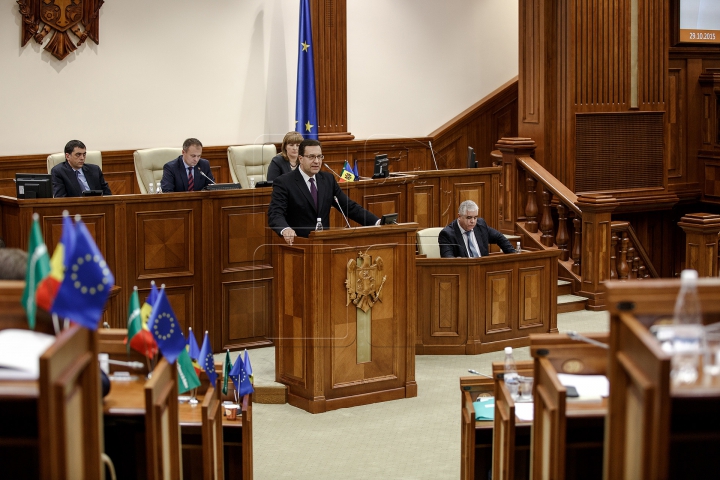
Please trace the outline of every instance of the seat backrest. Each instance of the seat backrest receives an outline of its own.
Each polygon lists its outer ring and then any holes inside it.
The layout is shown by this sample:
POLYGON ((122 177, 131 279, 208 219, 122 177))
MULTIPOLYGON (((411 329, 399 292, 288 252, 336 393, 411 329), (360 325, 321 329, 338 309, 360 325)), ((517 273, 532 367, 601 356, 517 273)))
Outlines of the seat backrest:
MULTIPOLYGON (((47 157, 47 169, 48 173, 51 173, 52 168, 57 165, 64 162, 66 160, 65 155, 63 152, 59 153, 52 154, 47 157)), ((86 163, 93 164, 99 166, 102 170, 102 156, 101 151, 87 151, 86 158, 86 163)))
POLYGON ((179 417, 177 375, 177 369, 163 358, 153 371, 152 378, 145 383, 146 432, 147 478, 151 480, 160 480, 181 478, 182 470, 181 442, 179 417))
POLYGON ((440 252, 438 240, 439 233, 442 231, 443 227, 433 227, 424 229, 417 232, 418 253, 422 255, 424 254, 428 258, 440 258, 440 252))
POLYGON ((62 332, 40 358, 39 363, 40 369, 38 410, 41 478, 74 479, 100 479, 102 475, 101 457, 104 449, 99 366, 97 359, 97 333, 76 325, 62 332))
POLYGON ((163 175, 163 166, 168 162, 178 157, 182 152, 182 148, 155 148, 151 149, 136 150, 133 155, 136 175, 141 194, 148 194, 148 186, 151 182, 157 185, 161 180, 163 175))
POLYGON ((233 183, 240 183, 243 189, 248 188, 250 184, 249 179, 250 177, 254 178, 255 182, 266 181, 268 167, 272 159, 277 153, 275 145, 269 144, 259 145, 232 146, 228 147, 228 162, 233 183))
POLYGON ((218 395, 218 391, 216 387, 210 387, 206 392, 201 406, 202 412, 202 439, 203 461, 203 480, 220 480, 224 478, 223 439, 223 433, 222 420, 223 414, 222 409, 218 395))

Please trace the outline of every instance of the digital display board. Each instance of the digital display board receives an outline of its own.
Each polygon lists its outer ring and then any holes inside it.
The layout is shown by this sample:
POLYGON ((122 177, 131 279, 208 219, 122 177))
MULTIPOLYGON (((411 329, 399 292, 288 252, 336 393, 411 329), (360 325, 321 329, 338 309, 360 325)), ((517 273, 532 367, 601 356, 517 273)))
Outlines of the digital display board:
POLYGON ((681 0, 680 7, 680 42, 687 43, 720 43, 720 0, 681 0))

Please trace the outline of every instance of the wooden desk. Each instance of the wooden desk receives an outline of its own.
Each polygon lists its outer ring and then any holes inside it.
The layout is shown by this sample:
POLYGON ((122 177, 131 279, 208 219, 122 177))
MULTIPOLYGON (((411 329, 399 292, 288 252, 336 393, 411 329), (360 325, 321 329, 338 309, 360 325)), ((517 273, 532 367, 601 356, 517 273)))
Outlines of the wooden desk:
MULTIPOLYGON (((609 376, 611 385, 606 444, 605 479, 620 479, 715 478, 720 470, 720 416, 716 415, 720 407, 720 386, 717 379, 704 386, 702 377, 697 385, 678 387, 672 386, 670 378, 671 356, 664 352, 654 337, 647 329, 657 319, 671 316, 680 285, 680 280, 663 279, 624 282, 612 281, 606 283, 607 297, 610 314, 610 345, 609 376)), ((698 294, 705 323, 716 321, 720 312, 720 279, 708 278, 698 281, 698 294)))
POLYGON ((6 478, 40 478, 40 457, 39 452, 37 403, 39 395, 39 386, 37 381, 0 381, 0 408, 3 413, 0 423, 0 465, 2 465, 2 476, 6 478))
POLYGON ((558 251, 550 250, 506 255, 500 254, 470 259, 437 259, 417 258, 417 331, 416 354, 464 354, 471 355, 500 350, 507 346, 528 346, 530 333, 557 333, 557 265, 558 251))
MULTIPOLYGON (((145 408, 144 389, 145 379, 141 377, 133 381, 113 381, 110 394, 105 398, 103 408, 105 423, 105 434, 106 452, 114 461, 118 478, 145 478, 146 473, 145 456, 145 408), (134 450, 134 455, 127 454, 130 444, 134 450)), ((245 396, 242 416, 239 412, 237 420, 233 421, 223 417, 223 436, 225 471, 225 478, 252 478, 252 436, 242 430, 248 430, 252 421, 251 404, 249 396, 245 396)), ((179 403, 179 414, 182 438, 183 470, 183 479, 201 479, 203 474, 202 465, 201 404, 202 396, 196 406, 192 406, 188 403, 179 403)))
MULTIPOLYGON (((9 247, 27 248, 33 213, 38 213, 43 234, 49 250, 53 250, 61 235, 63 210, 81 215, 124 293, 109 303, 111 327, 126 328, 128 294, 138 285, 141 302, 146 298, 152 279, 159 285, 164 283, 169 300, 184 331, 191 326, 195 332, 209 331, 212 344, 218 351, 271 345, 274 337, 272 293, 275 275, 272 262, 272 244, 276 234, 267 227, 267 214, 272 188, 242 190, 174 193, 154 195, 119 195, 103 197, 22 200, 0 196, 0 235, 9 247)), ((399 212, 401 222, 413 218, 412 190, 415 176, 402 175, 379 181, 371 180, 341 184, 341 188, 354 200, 379 216, 385 213, 399 212)), ((345 225, 341 215, 332 214, 330 226, 340 228, 345 225)))

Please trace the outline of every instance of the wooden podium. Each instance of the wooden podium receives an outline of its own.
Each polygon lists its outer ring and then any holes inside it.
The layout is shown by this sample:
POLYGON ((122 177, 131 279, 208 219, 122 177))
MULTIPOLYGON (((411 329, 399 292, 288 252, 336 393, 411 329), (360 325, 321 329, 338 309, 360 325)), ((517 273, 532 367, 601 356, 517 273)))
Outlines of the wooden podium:
POLYGON ((416 314, 415 309, 415 241, 416 223, 396 225, 364 227, 313 232, 309 239, 297 238, 293 246, 288 246, 280 236, 275 239, 274 250, 277 279, 274 290, 276 329, 276 380, 288 386, 289 403, 313 414, 336 409, 417 396, 414 367, 416 314))

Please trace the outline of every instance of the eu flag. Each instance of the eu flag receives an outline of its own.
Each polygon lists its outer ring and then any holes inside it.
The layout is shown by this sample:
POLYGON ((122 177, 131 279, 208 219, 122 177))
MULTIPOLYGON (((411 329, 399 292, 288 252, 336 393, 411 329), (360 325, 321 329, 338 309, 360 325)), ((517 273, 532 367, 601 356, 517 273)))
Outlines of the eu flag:
POLYGON ((249 393, 253 393, 254 389, 246 371, 242 357, 242 355, 238 355, 236 362, 233 366, 229 376, 235 385, 236 389, 241 397, 249 393))
POLYGON ((313 50, 312 33, 309 0, 300 0, 300 14, 297 81, 296 104, 296 131, 302 134, 305 139, 318 139, 318 129, 313 50))
POLYGON ((215 371, 213 352, 209 339, 208 333, 206 330, 198 361, 207 374, 211 384, 213 387, 216 385, 217 375, 215 371))
POLYGON ((163 286, 158 294, 156 302, 153 306, 148 323, 148 327, 155 338, 158 346, 163 355, 170 364, 174 364, 181 351, 185 349, 185 340, 178 322, 168 300, 163 286))
POLYGON ((51 309, 51 312, 68 319, 89 329, 96 330, 104 309, 111 288, 114 284, 114 277, 83 221, 79 219, 76 222, 76 238, 74 248, 61 285, 51 309))

